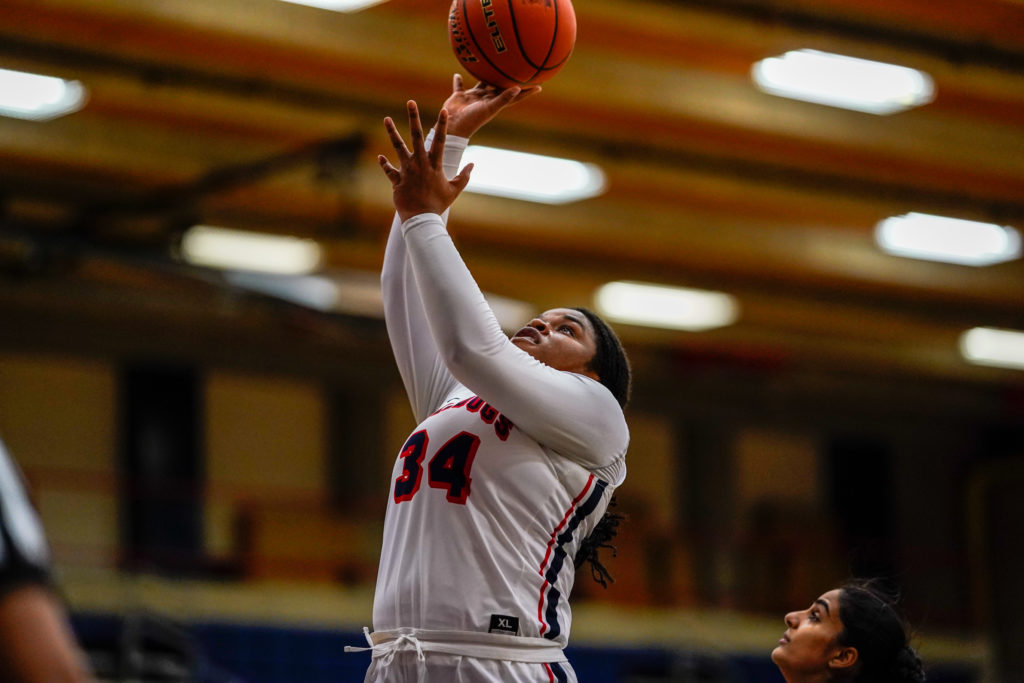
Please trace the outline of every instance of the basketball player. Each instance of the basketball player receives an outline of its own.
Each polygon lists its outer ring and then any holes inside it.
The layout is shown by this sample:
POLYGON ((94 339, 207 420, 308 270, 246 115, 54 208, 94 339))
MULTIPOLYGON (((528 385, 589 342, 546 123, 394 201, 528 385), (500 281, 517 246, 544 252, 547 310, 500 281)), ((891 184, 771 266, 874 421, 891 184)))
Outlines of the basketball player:
POLYGON ((54 594, 49 574, 49 552, 40 521, 29 503, 21 483, 19 472, 0 441, 0 680, 13 683, 68 683, 92 680, 73 635, 63 607, 54 594))
POLYGON ((470 168, 456 174, 468 137, 503 108, 537 92, 540 88, 500 90, 479 85, 466 91, 459 76, 429 138, 425 141, 416 104, 409 101, 410 146, 406 145, 391 118, 384 121, 398 158, 398 169, 381 156, 380 164, 392 184, 396 214, 386 250, 382 275, 387 327, 397 363, 418 422, 393 466, 373 613, 372 660, 365 681, 443 681, 524 683, 577 680, 563 652, 572 622, 568 601, 573 582, 576 553, 604 513, 614 489, 624 481, 628 432, 622 409, 628 398, 630 377, 627 359, 612 330, 587 309, 559 308, 540 313, 510 339, 504 334, 446 230, 447 209, 468 182, 470 168))
POLYGON ((808 609, 789 613, 785 616, 786 630, 771 656, 787 683, 807 683, 841 681, 847 683, 924 683, 925 675, 920 658, 909 645, 908 628, 891 599, 869 582, 851 582, 821 595, 808 609))

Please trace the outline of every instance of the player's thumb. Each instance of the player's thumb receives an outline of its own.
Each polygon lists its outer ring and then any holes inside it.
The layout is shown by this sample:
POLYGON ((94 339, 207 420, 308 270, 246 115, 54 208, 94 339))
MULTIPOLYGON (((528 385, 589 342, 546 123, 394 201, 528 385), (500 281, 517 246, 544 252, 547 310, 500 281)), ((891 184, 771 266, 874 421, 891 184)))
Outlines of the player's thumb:
POLYGON ((474 165, 473 163, 469 163, 455 176, 450 181, 452 186, 460 193, 465 189, 469 182, 474 165))

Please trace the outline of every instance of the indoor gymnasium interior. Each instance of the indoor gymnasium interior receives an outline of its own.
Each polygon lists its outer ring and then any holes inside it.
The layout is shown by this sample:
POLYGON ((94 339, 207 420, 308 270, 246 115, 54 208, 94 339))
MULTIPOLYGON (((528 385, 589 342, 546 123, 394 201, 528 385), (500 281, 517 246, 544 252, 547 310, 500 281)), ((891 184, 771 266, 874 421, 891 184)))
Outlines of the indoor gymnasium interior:
MULTIPOLYGON (((627 349, 633 370, 628 471, 613 508, 626 518, 601 558, 615 580, 603 588, 581 567, 575 580, 569 660, 584 683, 781 683, 770 654, 787 627, 782 617, 850 578, 878 577, 897 593, 931 683, 1024 682, 1024 332, 1024 5, 1018 0, 576 0, 573 54, 531 99, 513 106, 472 140, 476 153, 511 151, 561 160, 561 170, 521 172, 534 188, 487 185, 482 170, 513 164, 474 156, 480 176, 451 210, 452 237, 508 333, 553 306, 584 305, 606 316, 627 349), (837 87, 824 94, 786 91, 786 68, 797 69, 797 86, 879 85, 887 72, 852 73, 863 65, 895 68, 892 82, 918 88, 856 103, 837 87), (801 60, 826 57, 825 77, 801 60)), ((381 120, 404 122, 406 100, 415 99, 431 123, 461 68, 449 40, 447 0, 390 0, 341 9, 275 0, 2 0, 0 18, 0 437, 21 471, 52 551, 53 576, 79 642, 98 680, 303 683, 362 681, 370 657, 343 649, 366 644, 393 463, 415 423, 392 353, 381 310, 380 268, 394 207, 376 156, 393 152, 381 120), (37 113, 7 102, 22 87, 12 74, 48 76, 62 111, 37 113)))

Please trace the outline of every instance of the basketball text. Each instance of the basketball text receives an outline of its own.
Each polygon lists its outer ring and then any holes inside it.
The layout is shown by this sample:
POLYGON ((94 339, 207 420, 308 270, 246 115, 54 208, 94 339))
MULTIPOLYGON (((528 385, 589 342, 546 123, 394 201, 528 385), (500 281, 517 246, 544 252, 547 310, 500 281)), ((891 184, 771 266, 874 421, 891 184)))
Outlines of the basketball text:
POLYGON ((478 61, 476 56, 472 51, 467 41, 465 33, 459 20, 457 7, 453 5, 449 19, 449 32, 453 48, 457 59, 463 63, 474 63, 478 61))
POLYGON ((490 31, 489 35, 496 51, 500 54, 505 51, 507 47, 497 25, 497 21, 494 18, 493 0, 481 0, 481 7, 483 11, 486 25, 490 31))

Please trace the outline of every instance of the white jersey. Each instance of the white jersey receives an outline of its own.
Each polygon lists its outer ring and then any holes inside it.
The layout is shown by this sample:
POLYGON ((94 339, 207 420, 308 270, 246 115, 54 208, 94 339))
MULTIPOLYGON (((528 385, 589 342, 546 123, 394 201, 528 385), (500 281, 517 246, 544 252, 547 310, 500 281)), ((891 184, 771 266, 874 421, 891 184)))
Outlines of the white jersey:
MULTIPOLYGON (((608 389, 587 376, 551 369, 511 343, 499 325, 447 233, 443 217, 426 213, 392 225, 382 276, 387 327, 400 373, 419 423, 397 457, 392 474, 373 613, 375 631, 415 629, 509 635, 565 647, 572 622, 568 599, 574 581, 574 554, 605 511, 614 488, 624 480, 628 432, 621 407, 608 389)), ((445 151, 445 172, 454 175, 467 140, 450 136, 445 151)))

